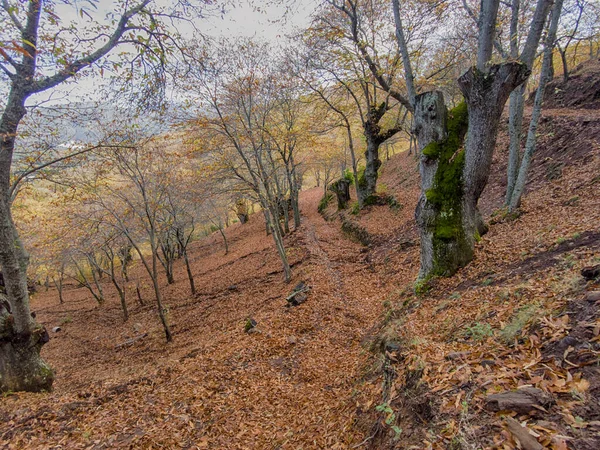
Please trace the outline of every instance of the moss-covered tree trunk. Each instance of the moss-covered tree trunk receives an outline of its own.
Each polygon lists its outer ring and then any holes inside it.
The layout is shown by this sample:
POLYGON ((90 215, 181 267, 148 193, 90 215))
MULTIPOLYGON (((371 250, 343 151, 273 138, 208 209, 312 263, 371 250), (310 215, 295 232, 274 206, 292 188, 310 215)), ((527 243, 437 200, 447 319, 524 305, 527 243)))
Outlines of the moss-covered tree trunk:
POLYGON ((346 178, 341 178, 330 185, 330 189, 336 196, 338 204, 338 211, 346 208, 348 203, 350 200, 350 183, 346 178))
POLYGON ((367 141, 367 148, 365 154, 366 163, 364 172, 360 178, 359 178, 357 195, 359 196, 361 206, 370 204, 372 198, 376 193, 376 188, 378 176, 378 171, 382 163, 379 157, 379 151, 380 143, 376 136, 372 136, 365 132, 365 136, 367 141))
POLYGON ((420 231, 421 253, 421 269, 418 278, 425 279, 434 275, 450 275, 472 259, 473 246, 463 231, 462 224, 462 200, 463 196, 462 175, 464 160, 463 140, 468 124, 466 104, 462 103, 450 111, 447 110, 442 93, 438 91, 423 93, 415 98, 415 131, 418 141, 420 153, 421 193, 416 210, 416 220, 420 231))

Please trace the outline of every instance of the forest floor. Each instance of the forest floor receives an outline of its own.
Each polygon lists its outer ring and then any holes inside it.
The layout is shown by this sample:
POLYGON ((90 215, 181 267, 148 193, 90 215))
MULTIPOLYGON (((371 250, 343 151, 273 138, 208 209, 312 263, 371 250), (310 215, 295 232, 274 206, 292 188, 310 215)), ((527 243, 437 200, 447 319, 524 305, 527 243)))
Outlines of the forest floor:
POLYGON ((600 263, 600 117, 597 109, 560 109, 545 110, 527 194, 518 218, 499 214, 504 186, 507 138, 500 136, 490 183, 480 203, 491 228, 477 245, 475 261, 451 278, 435 280, 415 293, 414 284, 419 265, 419 247, 413 212, 419 194, 417 161, 405 152, 385 161, 379 187, 396 198, 401 207, 373 206, 357 215, 338 214, 332 204, 322 216, 316 211, 323 189, 314 188, 301 193, 302 225, 285 239, 294 276, 291 284, 285 284, 271 237, 266 236, 260 214, 252 215, 249 223, 226 228, 230 251, 226 255, 218 233, 194 243, 191 254, 198 295, 191 297, 183 264, 177 264, 176 284, 162 286, 175 341, 166 345, 153 301, 151 287, 138 265, 131 271, 141 282, 143 306, 137 302, 134 281, 128 290, 131 319, 124 323, 116 294, 106 280, 107 303, 99 307, 84 288, 68 285, 62 305, 55 290, 35 294, 31 305, 48 330, 60 326, 42 352, 55 371, 56 380, 51 394, 11 393, 0 396, 0 449, 208 448, 213 449, 278 449, 433 448, 438 449, 513 448, 600 449, 600 313, 594 292, 600 290, 597 280, 586 282, 580 274, 581 268, 600 263), (548 400, 527 411, 494 411, 488 396, 526 387, 540 388, 548 400), (311 287, 306 303, 290 308, 285 299, 299 281, 311 287), (343 220, 369 242, 364 246, 340 227, 343 220), (258 322, 252 333, 244 331, 247 317, 258 322), (525 428, 516 431, 510 417, 525 428), (540 446, 529 442, 523 430, 540 446))

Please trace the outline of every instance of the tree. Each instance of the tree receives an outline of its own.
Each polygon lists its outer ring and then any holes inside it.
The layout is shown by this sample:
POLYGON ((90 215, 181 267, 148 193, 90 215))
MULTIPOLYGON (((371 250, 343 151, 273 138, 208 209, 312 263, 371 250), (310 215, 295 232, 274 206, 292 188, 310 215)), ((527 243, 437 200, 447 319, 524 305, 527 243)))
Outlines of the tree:
POLYGON ((517 62, 491 63, 499 4, 499 0, 482 0, 478 22, 479 26, 476 64, 458 79, 458 84, 465 98, 465 102, 448 112, 441 92, 428 92, 417 96, 415 102, 415 124, 421 156, 421 195, 416 212, 416 216, 421 238, 421 266, 419 278, 426 279, 435 275, 451 275, 472 260, 475 241, 487 230, 477 206, 478 201, 487 183, 500 120, 504 105, 512 91, 527 79, 530 71, 525 64, 517 62), (467 136, 465 144, 462 149, 463 136, 467 136))
POLYGON ((268 46, 250 41, 246 41, 233 46, 226 43, 216 49, 217 57, 210 60, 209 67, 195 78, 203 104, 209 107, 209 112, 199 112, 199 118, 192 121, 193 126, 203 133, 203 150, 209 158, 214 158, 214 165, 251 191, 261 206, 267 226, 273 237, 283 268, 285 282, 291 281, 291 271, 283 241, 284 229, 281 225, 279 212, 282 198, 290 190, 298 189, 298 177, 293 176, 291 186, 287 185, 289 172, 293 174, 295 166, 293 156, 288 153, 296 148, 286 131, 283 135, 276 134, 273 125, 279 123, 282 113, 282 104, 274 94, 283 88, 278 71, 271 68, 274 62, 268 46))
MULTIPOLYGON (((111 26, 91 22, 84 39, 74 28, 62 25, 59 15, 54 12, 55 3, 42 0, 29 0, 24 3, 3 0, 0 5, 0 21, 2 28, 0 55, 0 74, 9 81, 9 90, 0 119, 0 264, 6 282, 10 321, 4 323, 0 336, 0 391, 9 390, 18 391, 22 390, 35 391, 51 389, 54 374, 38 354, 48 338, 46 331, 31 317, 26 275, 29 257, 18 234, 11 213, 11 171, 19 126, 27 112, 26 102, 32 96, 49 90, 75 77, 89 67, 100 64, 114 48, 124 43, 132 44, 137 50, 136 56, 114 64, 130 63, 130 69, 152 69, 153 81, 164 80, 166 56, 172 49, 178 47, 173 35, 163 24, 162 17, 174 15, 165 10, 151 11, 151 0, 122 3, 111 26), (59 30, 64 32, 56 39, 59 30)), ((148 87, 159 88, 159 83, 145 83, 148 87)), ((82 15, 92 16, 84 9, 78 8, 82 15)))
MULTIPOLYGON (((537 54, 537 50, 549 10, 552 4, 552 0, 538 0, 523 47, 519 48, 520 35, 519 28, 520 0, 513 0, 511 7, 510 36, 510 57, 521 62, 531 71, 537 54)), ((507 187, 505 201, 507 206, 511 201, 521 159, 520 152, 524 107, 525 82, 521 87, 513 91, 510 96, 509 115, 509 135, 510 139, 507 175, 507 187)))
POLYGON ((559 20, 562 10, 563 0, 555 0, 551 15, 551 18, 545 44, 539 85, 536 91, 532 113, 523 156, 508 207, 511 212, 518 209, 525 186, 530 163, 536 147, 537 135, 537 129, 540 117, 545 88, 551 77, 551 69, 553 62, 553 51, 555 44, 559 20))
MULTIPOLYGON (((338 85, 354 103, 355 110, 360 120, 366 142, 365 161, 365 171, 356 177, 357 194, 360 207, 371 203, 376 193, 376 184, 381 163, 379 152, 380 145, 404 128, 402 108, 412 109, 410 102, 391 86, 400 61, 392 51, 383 51, 379 53, 369 50, 386 41, 380 34, 379 20, 386 12, 373 8, 369 9, 369 14, 363 13, 367 6, 358 1, 348 0, 339 1, 332 0, 325 2, 331 7, 326 9, 317 18, 310 31, 307 46, 319 49, 311 63, 313 68, 318 71, 321 85, 338 85)), ((333 107, 333 103, 329 102, 328 106, 333 107)), ((338 114, 342 111, 336 107, 338 114)), ((322 100, 327 98, 321 94, 322 100)))

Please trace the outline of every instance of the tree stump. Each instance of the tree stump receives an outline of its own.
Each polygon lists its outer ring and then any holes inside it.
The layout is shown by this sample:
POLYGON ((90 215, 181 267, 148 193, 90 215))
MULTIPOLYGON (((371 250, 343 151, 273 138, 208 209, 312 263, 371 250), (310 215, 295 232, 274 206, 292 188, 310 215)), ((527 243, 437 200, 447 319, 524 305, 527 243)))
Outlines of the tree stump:
POLYGON ((330 185, 329 189, 336 195, 338 203, 338 210, 345 209, 350 199, 350 182, 344 178, 341 178, 330 185))

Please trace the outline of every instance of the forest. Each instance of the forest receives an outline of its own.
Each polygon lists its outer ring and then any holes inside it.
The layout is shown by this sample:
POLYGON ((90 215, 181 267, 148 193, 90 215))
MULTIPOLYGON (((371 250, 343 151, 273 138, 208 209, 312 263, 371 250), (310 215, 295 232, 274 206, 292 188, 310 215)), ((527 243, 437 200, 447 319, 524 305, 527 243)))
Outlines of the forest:
POLYGON ((0 447, 8 449, 208 448, 213 449, 599 449, 600 443, 600 5, 599 0, 177 0, 0 0, 0 447))

